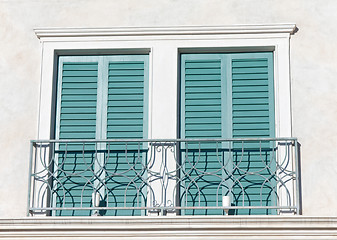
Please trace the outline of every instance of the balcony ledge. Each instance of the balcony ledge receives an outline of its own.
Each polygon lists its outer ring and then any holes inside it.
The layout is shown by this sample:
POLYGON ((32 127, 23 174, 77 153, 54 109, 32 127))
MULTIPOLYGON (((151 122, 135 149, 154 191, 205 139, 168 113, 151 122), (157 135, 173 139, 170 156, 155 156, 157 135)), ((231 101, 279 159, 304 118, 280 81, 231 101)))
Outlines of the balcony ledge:
POLYGON ((323 239, 336 239, 337 235, 337 217, 287 216, 189 216, 179 217, 42 217, 11 219, 0 219, 0 238, 5 239, 13 238, 28 239, 37 238, 60 239, 77 239, 81 238, 90 239, 119 239, 123 238, 134 239, 156 239, 160 237, 162 239, 198 239, 202 238, 213 239, 252 239, 323 239))

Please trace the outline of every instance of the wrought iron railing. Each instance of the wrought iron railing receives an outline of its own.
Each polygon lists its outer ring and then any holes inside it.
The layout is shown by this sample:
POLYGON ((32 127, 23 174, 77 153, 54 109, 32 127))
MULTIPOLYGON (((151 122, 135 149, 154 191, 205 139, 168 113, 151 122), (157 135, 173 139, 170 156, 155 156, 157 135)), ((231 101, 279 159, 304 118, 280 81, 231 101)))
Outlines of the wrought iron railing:
POLYGON ((300 210, 298 142, 295 138, 263 139, 193 139, 147 140, 131 139, 109 140, 31 140, 31 155, 29 175, 28 213, 32 215, 72 216, 95 215, 192 215, 263 214, 263 215, 288 213, 299 214, 300 210))

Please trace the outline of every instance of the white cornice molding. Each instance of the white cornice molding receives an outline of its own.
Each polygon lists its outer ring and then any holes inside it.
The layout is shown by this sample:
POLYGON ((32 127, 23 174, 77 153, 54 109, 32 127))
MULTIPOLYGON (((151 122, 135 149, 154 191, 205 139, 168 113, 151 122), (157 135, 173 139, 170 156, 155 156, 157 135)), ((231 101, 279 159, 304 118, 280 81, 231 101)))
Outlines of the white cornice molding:
POLYGON ((198 239, 202 238, 223 239, 304 239, 332 239, 337 236, 337 217, 274 216, 181 216, 179 217, 56 217, 9 219, 0 219, 0 238, 4 239, 9 238, 19 238, 21 239, 39 237, 58 239, 58 238, 77 239, 83 237, 87 239, 98 239, 102 238, 117 239, 123 238, 136 239, 156 239, 160 238, 171 239, 198 239))
POLYGON ((38 28, 34 29, 36 35, 39 39, 61 37, 103 37, 126 36, 144 36, 177 35, 216 35, 239 34, 262 34, 283 33, 294 34, 296 31, 296 24, 261 24, 259 25, 239 25, 217 26, 190 26, 168 27, 125 27, 103 28, 38 28))

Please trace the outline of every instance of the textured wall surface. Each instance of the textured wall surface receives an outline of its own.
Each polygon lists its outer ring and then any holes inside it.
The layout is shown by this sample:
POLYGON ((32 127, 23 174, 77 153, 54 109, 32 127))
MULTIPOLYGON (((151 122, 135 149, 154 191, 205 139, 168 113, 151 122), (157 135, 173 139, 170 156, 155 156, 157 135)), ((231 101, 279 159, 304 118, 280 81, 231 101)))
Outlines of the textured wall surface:
POLYGON ((337 189, 334 185, 337 181, 337 93, 337 48, 336 44, 337 32, 336 23, 337 1, 333 0, 320 1, 316 0, 244 0, 240 1, 234 0, 97 0, 0 0, 0 111, 0 143, 1 149, 0 160, 1 164, 0 175, 1 188, 0 199, 0 217, 23 217, 26 213, 27 185, 29 153, 29 140, 37 137, 40 71, 41 67, 41 46, 33 31, 35 27, 80 27, 163 26, 252 24, 275 23, 296 23, 299 30, 291 39, 291 62, 293 129, 293 136, 298 138, 301 144, 303 199, 303 215, 337 215, 337 189))

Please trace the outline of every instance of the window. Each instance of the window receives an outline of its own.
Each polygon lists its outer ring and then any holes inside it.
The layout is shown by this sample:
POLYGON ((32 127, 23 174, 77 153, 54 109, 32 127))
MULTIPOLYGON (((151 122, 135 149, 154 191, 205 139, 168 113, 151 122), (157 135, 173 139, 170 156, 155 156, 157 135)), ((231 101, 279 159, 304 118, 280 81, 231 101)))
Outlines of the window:
MULTIPOLYGON (((141 162, 136 162, 137 158, 133 157, 132 142, 128 147, 129 154, 124 156, 125 146, 116 144, 107 151, 106 143, 97 144, 90 142, 83 144, 81 140, 108 139, 147 139, 148 71, 148 55, 121 55, 117 56, 59 56, 59 63, 56 124, 56 139, 64 140, 71 139, 79 139, 81 142, 61 143, 56 146, 57 169, 58 175, 53 185, 54 204, 58 207, 92 207, 92 195, 96 190, 102 196, 113 198, 109 203, 116 207, 124 205, 124 191, 132 178, 138 187, 136 172, 129 168, 129 159, 135 165, 131 168, 141 168, 141 162), (112 192, 105 192, 108 188, 112 192)), ((91 215, 92 211, 60 210, 53 215, 91 215)), ((137 195, 136 188, 132 185, 127 193, 126 204, 133 206, 133 200, 137 195)), ((121 213, 112 211, 104 214, 115 215, 121 213)), ((101 207, 108 200, 103 197, 101 207)), ((125 210, 124 214, 131 214, 125 210)))
MULTIPOLYGON (((60 197, 58 209, 54 210, 54 215, 77 215, 78 208, 94 205, 95 196, 89 196, 102 182, 96 177, 103 161, 111 154, 110 150, 121 151, 121 145, 116 143, 112 148, 108 143, 101 142, 91 145, 93 139, 135 138, 162 139, 160 147, 167 150, 178 144, 164 139, 218 138, 251 137, 262 138, 266 137, 291 138, 290 84, 289 71, 289 39, 295 28, 293 24, 272 25, 208 27, 98 29, 37 29, 36 33, 42 42, 41 98, 40 102, 38 139, 52 139, 55 132, 55 138, 64 140, 60 142, 55 141, 56 162, 65 166, 72 166, 78 172, 84 167, 91 172, 86 178, 90 178, 92 186, 86 186, 74 197, 84 199, 76 205, 76 209, 65 210, 60 197), (131 76, 135 76, 142 72, 144 81, 140 82, 132 80, 113 82, 115 72, 123 72, 131 76), (79 149, 74 142, 67 143, 65 140, 79 137, 89 140, 79 149), (134 84, 143 84, 144 91, 141 99, 134 84), (73 163, 65 165, 66 147, 73 148, 72 156, 68 155, 66 160, 73 163), (130 67, 118 69, 122 64, 135 64, 134 72, 130 73, 130 67), (76 73, 92 80, 76 82, 76 73), (248 85, 239 79, 243 75, 250 80, 248 85), (197 78, 202 75, 210 79, 206 83, 197 78), (83 155, 83 147, 95 154, 83 155), (205 90, 193 96, 189 93, 196 90, 205 90), (143 62, 143 70, 137 68, 139 62, 143 62), (118 112, 119 118, 110 117, 118 112), (55 116, 52 108, 57 105, 55 116), (76 152, 83 157, 76 159, 76 152), (52 96, 56 88, 58 96, 52 96), (255 92, 259 92, 259 96, 254 97, 255 92)), ((167 179, 156 178, 163 182, 182 174, 188 178, 180 181, 182 188, 178 189, 177 195, 163 196, 163 184, 156 187, 155 180, 140 191, 144 198, 138 206, 151 206, 151 210, 156 211, 155 207, 169 209, 170 203, 196 206, 192 189, 189 197, 183 194, 195 173, 183 158, 187 156, 192 162, 198 158, 189 155, 196 147, 186 141, 179 143, 180 161, 179 172, 166 168, 165 175, 167 179), (157 195, 162 196, 155 204, 147 198, 150 186, 157 195)), ((222 158, 230 156, 233 161, 233 166, 237 165, 236 161, 247 165, 252 152, 236 157, 235 153, 256 143, 233 142, 221 143, 222 158)), ((298 205, 291 180, 286 185, 286 197, 278 197, 277 202, 267 191, 262 193, 264 202, 286 207, 295 205, 298 212, 298 205)), ((138 162, 147 165, 148 156, 142 151, 148 147, 154 148, 159 145, 155 142, 129 145, 130 152, 138 162)), ((48 194, 41 194, 30 200, 30 209, 51 210, 55 206, 49 206, 46 200, 48 194)), ((205 156, 211 156, 204 149, 204 145, 200 143, 197 151, 202 152, 199 164, 205 164, 206 171, 213 170, 205 156)), ((203 202, 223 202, 221 198, 228 195, 226 188, 221 184, 219 198, 209 198, 203 202)), ((181 209, 181 214, 205 214, 204 209, 199 212, 181 209)), ((231 196, 236 207, 240 198, 235 189, 231 196)), ((155 166, 144 171, 157 176, 158 171, 155 166)), ((220 148, 214 141, 209 147, 217 152, 220 148)), ((38 195, 36 188, 41 186, 34 183, 32 196, 38 195)), ((120 215, 113 208, 105 215, 120 215)), ((271 179, 265 186, 275 188, 275 183, 271 179)), ((265 162, 269 161, 271 153, 265 152, 265 162)), ((241 177, 237 170, 234 177, 229 182, 241 177)), ((236 214, 252 214, 244 209, 236 214)), ((267 141, 262 147, 273 148, 267 141)), ((130 215, 147 214, 144 210, 130 215)), ((64 176, 62 184, 68 184, 68 179, 64 176)), ((60 165, 56 165, 60 171, 56 174, 63 174, 60 165)), ((133 200, 126 200, 132 208, 133 200)), ((206 214, 218 214, 212 210, 206 214)), ((167 184, 170 191, 175 188, 167 184)), ((282 157, 285 151, 277 155, 282 157)), ((272 172, 275 165, 270 165, 272 172)), ((214 180, 210 178, 203 183, 214 180)), ((268 214, 276 212, 267 210, 268 214)), ((92 214, 88 210, 85 215, 92 214)), ((116 202, 122 202, 116 197, 116 202)), ((249 191, 254 188, 246 187, 249 191)))
MULTIPOLYGON (((199 143, 189 144, 189 154, 181 159, 189 158, 189 161, 185 161, 185 171, 189 172, 190 177, 184 184, 191 185, 187 205, 199 206, 199 194, 204 196, 201 200, 201 206, 213 206, 222 201, 221 195, 230 196, 234 206, 242 206, 243 197, 247 206, 259 206, 262 200, 264 206, 276 205, 275 191, 276 183, 271 173, 276 167, 275 162, 271 161, 273 151, 271 147, 272 142, 266 141, 260 143, 259 139, 275 137, 273 70, 273 52, 262 52, 258 53, 233 53, 211 54, 181 54, 181 69, 182 74, 181 85, 181 138, 232 139, 255 138, 257 141, 245 142, 237 141, 225 143, 221 142, 216 143, 226 146, 215 147, 216 142, 204 144, 200 149, 199 143), (220 185, 222 194, 216 194, 220 185)), ((236 214, 266 214, 277 213, 273 210, 257 209, 244 210, 236 210, 236 214)), ((218 210, 213 210, 214 213, 223 214, 218 210)), ((206 213, 204 209, 198 213, 206 213)), ((199 211, 191 211, 193 215, 199 211)))

